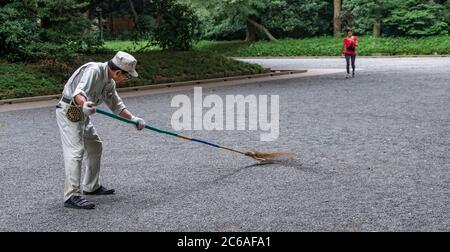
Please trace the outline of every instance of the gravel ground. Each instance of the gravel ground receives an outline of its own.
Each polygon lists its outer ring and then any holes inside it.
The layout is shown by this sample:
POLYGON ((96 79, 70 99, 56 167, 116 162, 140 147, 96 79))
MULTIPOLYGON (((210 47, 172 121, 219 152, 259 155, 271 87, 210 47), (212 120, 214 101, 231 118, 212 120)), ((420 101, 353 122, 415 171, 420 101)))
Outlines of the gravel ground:
MULTIPOLYGON (((188 131, 183 133, 226 145, 247 149, 272 150, 295 150, 297 154, 295 158, 261 166, 249 158, 195 143, 181 141, 172 137, 148 131, 138 132, 131 126, 100 115, 94 115, 92 119, 104 144, 101 184, 116 189, 117 195, 89 197, 98 207, 93 211, 64 209, 62 200, 64 173, 61 144, 53 107, 0 113, 0 231, 450 231, 450 114, 450 58, 357 58, 357 78, 345 80, 342 74, 335 74, 216 88, 203 90, 205 94, 217 94, 223 98, 228 94, 271 94, 280 96, 280 137, 274 142, 259 142, 260 131, 188 131)), ((169 107, 175 92, 156 95, 123 99, 130 110, 157 127, 171 130, 170 119, 176 108, 169 107)), ((343 68, 343 58, 317 59, 245 60, 276 68, 343 68)))

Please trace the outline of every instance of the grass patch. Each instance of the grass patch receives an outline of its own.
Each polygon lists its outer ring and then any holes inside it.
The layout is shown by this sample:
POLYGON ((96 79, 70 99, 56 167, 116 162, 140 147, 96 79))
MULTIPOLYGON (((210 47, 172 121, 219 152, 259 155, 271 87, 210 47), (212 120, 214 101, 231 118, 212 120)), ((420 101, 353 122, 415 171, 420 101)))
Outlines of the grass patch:
POLYGON ((139 41, 135 43, 134 43, 130 41, 115 40, 113 41, 105 41, 104 47, 111 50, 112 51, 118 51, 135 52, 139 51, 142 52, 147 52, 160 50, 162 49, 158 46, 149 46, 147 45, 147 41, 139 41))
MULTIPOLYGON (((160 51, 153 51, 149 52, 132 54, 137 58, 138 62, 136 67, 139 77, 128 82, 122 84, 118 87, 127 87, 203 79, 215 78, 268 72, 269 70, 255 64, 250 64, 230 59, 218 54, 207 52, 192 51, 184 52, 160 51)), ((101 62, 106 62, 114 56, 114 52, 94 55, 85 55, 74 58, 64 62, 45 60, 32 64, 12 64, 4 61, 0 61, 0 99, 4 99, 44 95, 55 94, 60 94, 63 88, 65 83, 76 69, 83 64, 90 61, 101 62)))
POLYGON ((60 91, 59 87, 55 85, 56 79, 52 76, 46 73, 36 65, 22 64, 10 64, 4 61, 0 61, 0 99, 5 99, 9 98, 33 96, 37 94, 44 95, 54 94, 60 91))
MULTIPOLYGON (((218 53, 227 56, 253 57, 258 56, 337 56, 341 55, 342 43, 343 38, 325 37, 315 37, 317 38, 294 39, 282 39, 277 42, 259 41, 251 44, 243 41, 201 41, 194 46, 195 50, 200 51, 218 53)), ((375 38, 367 36, 368 37, 359 37, 359 42, 358 55, 368 56, 375 55, 377 56, 382 55, 388 56, 395 55, 446 55, 450 54, 450 36, 440 36, 416 39, 410 38, 375 38)))
MULTIPOLYGON (((337 38, 329 37, 319 37, 299 39, 282 39, 277 42, 261 41, 250 43, 242 41, 200 41, 194 45, 194 50, 202 52, 211 52, 227 56, 246 57, 269 56, 337 56, 341 55, 342 44, 343 38, 337 38)), ((358 55, 367 56, 376 56, 415 55, 450 55, 450 36, 440 36, 421 38, 417 39, 411 38, 376 38, 368 36, 359 36, 359 42, 358 55)), ((129 52, 136 52, 140 47, 133 46, 133 43, 129 41, 109 41, 104 44, 106 48, 114 50, 126 50, 129 52)), ((150 47, 143 50, 148 52, 150 51, 161 50, 157 47, 150 47)), ((137 44, 142 46, 146 43, 142 41, 137 44)))

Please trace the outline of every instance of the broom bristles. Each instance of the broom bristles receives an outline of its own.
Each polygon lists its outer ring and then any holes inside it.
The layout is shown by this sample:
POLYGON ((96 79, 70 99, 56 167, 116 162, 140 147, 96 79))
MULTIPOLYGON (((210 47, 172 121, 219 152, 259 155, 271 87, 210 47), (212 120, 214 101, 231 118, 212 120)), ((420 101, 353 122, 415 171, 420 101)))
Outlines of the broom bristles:
POLYGON ((253 158, 260 161, 268 161, 283 158, 288 158, 293 156, 296 154, 292 151, 283 151, 265 152, 253 151, 249 151, 245 153, 245 155, 253 158))

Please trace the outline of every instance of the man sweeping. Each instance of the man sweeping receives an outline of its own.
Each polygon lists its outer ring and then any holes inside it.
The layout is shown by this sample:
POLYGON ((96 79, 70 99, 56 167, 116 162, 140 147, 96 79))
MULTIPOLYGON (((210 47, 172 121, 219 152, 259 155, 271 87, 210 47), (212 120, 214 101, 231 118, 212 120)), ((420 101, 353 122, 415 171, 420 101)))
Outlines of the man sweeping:
POLYGON ((120 51, 109 61, 104 63, 92 62, 86 63, 75 71, 65 85, 61 99, 56 107, 56 118, 61 136, 65 165, 64 207, 81 209, 94 209, 95 205, 84 198, 81 194, 92 195, 105 195, 114 194, 114 189, 108 189, 99 183, 100 164, 102 151, 102 143, 93 125, 90 120, 89 116, 95 113, 97 106, 104 102, 113 113, 135 122, 137 130, 142 130, 145 126, 144 120, 131 114, 122 101, 116 90, 116 83, 120 83, 138 76, 135 68, 137 61, 132 55, 120 51), (80 187, 82 160, 86 168, 83 183, 83 192, 80 187))

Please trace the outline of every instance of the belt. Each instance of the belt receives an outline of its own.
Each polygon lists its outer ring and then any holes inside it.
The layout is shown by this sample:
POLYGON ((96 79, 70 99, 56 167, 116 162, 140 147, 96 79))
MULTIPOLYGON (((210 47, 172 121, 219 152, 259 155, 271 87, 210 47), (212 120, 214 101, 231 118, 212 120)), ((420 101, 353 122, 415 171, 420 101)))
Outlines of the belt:
MULTIPOLYGON (((66 97, 62 96, 61 100, 60 101, 64 102, 70 105, 71 105, 72 101, 72 100, 66 97)), ((59 103, 55 106, 58 108, 62 108, 61 104, 59 103)))
POLYGON ((71 104, 72 100, 63 96, 61 100, 62 101, 66 103, 71 104))

